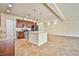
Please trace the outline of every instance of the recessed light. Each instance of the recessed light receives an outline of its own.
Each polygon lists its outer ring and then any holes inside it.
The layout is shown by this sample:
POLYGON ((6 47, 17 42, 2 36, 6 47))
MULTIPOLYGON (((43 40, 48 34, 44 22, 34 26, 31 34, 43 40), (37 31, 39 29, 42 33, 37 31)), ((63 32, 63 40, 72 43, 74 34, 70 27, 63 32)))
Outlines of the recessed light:
POLYGON ((57 22, 54 22, 54 24, 57 24, 57 22))
POLYGON ((43 22, 40 22, 40 24, 43 24, 43 22))
POLYGON ((5 10, 9 13, 11 11, 9 10, 5 10))
POLYGON ((12 7, 12 5, 10 4, 7 5, 10 7, 12 7))
POLYGON ((50 25, 49 21, 47 24, 50 25))

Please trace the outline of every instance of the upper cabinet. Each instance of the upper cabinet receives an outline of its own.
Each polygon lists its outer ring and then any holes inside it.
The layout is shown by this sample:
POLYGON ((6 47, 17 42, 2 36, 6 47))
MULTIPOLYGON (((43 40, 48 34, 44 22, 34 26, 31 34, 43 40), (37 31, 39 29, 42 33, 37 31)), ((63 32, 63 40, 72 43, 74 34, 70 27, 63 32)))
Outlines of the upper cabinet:
POLYGON ((16 27, 19 28, 23 28, 24 26, 24 20, 16 19, 16 27))
POLYGON ((17 19, 16 20, 16 27, 19 28, 23 28, 25 26, 29 28, 31 28, 33 24, 33 22, 25 20, 17 19))

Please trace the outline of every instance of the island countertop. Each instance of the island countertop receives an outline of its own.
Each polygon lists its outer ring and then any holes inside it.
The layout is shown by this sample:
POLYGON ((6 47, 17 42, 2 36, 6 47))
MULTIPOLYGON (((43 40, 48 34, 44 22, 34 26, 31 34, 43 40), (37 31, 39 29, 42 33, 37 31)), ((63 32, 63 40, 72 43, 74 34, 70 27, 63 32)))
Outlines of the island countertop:
POLYGON ((43 32, 35 31, 31 31, 28 33, 38 33, 36 34, 41 33, 46 33, 48 32, 43 32))

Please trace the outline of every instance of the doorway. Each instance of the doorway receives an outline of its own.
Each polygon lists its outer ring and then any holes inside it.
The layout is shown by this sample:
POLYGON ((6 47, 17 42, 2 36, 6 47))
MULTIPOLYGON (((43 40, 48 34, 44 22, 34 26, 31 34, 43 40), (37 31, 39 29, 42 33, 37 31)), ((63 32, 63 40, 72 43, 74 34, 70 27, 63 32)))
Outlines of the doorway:
POLYGON ((15 24, 16 22, 14 20, 8 19, 6 23, 7 31, 6 32, 7 38, 15 38, 16 37, 16 33, 15 28, 16 30, 15 24))

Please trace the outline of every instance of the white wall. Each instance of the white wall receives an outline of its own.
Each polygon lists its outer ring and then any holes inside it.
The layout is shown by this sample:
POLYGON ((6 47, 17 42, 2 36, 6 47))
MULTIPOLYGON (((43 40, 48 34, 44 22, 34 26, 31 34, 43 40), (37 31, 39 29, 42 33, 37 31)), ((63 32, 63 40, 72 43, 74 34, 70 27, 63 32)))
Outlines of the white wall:
POLYGON ((10 19, 14 20, 19 19, 24 19, 21 17, 15 16, 3 13, 1 13, 1 26, 2 28, 6 28, 6 20, 10 19))
MULTIPOLYGON (((4 30, 6 32, 6 27, 7 29, 6 25, 6 21, 9 19, 14 20, 16 22, 15 20, 18 19, 24 19, 21 17, 15 16, 3 13, 1 13, 1 25, 0 30, 4 30)), ((16 24, 14 30, 15 32, 16 29, 16 24)), ((5 39, 6 35, 5 33, 4 37, 5 39)))
MULTIPOLYGON (((41 29, 39 29, 44 31, 44 29, 46 33, 47 31, 49 35, 50 34, 61 35, 70 36, 79 37, 79 20, 78 19, 76 20, 65 20, 56 24, 56 25, 52 23, 50 23, 52 24, 48 26, 48 25, 44 23, 46 25, 42 26, 40 24, 41 29)), ((6 20, 9 19, 15 20, 19 18, 22 19, 24 19, 22 17, 14 16, 3 13, 1 13, 1 25, 0 29, 5 29, 6 31, 6 20)))
MULTIPOLYGON (((0 21, 1 19, 1 12, 0 14, 0 21)), ((1 29, 1 25, 0 27, 1 29)))
POLYGON ((39 32, 45 32, 44 24, 41 24, 39 21, 38 26, 39 30, 38 28, 39 32))
MULTIPOLYGON (((1 25, 0 29, 4 30, 3 29, 6 31, 6 21, 9 19, 16 21, 14 20, 19 19, 23 19, 23 17, 15 16, 3 13, 1 13, 1 25)), ((44 28, 44 24, 42 24, 38 23, 39 27, 39 32, 44 32, 45 31, 44 28)), ((14 29, 15 31, 16 29, 15 30, 16 26, 16 24, 14 29)), ((6 36, 6 35, 5 34, 5 36, 6 36)))
POLYGON ((54 24, 52 23, 49 27, 46 23, 45 25, 45 29, 48 33, 49 34, 61 35, 68 36, 79 37, 79 20, 65 20, 56 24, 54 24))

